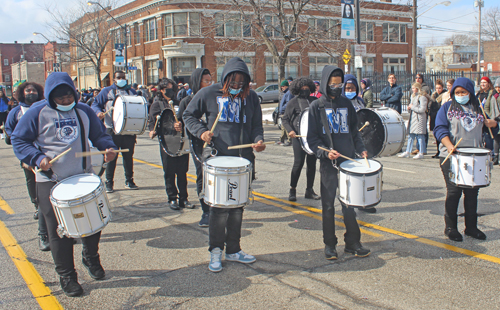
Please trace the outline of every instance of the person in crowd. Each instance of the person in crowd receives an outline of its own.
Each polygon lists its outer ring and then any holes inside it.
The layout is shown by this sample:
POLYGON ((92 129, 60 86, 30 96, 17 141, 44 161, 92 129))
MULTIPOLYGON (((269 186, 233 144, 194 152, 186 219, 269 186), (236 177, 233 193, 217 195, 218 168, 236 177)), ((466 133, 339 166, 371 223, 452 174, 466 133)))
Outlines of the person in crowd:
POLYGON ((389 85, 383 89, 380 95, 380 100, 384 102, 386 107, 392 108, 396 110, 401 115, 402 111, 401 101, 403 94, 401 87, 396 84, 397 80, 395 75, 391 73, 388 77, 389 85))
POLYGON ((417 73, 415 77, 415 81, 416 83, 420 83, 422 87, 422 92, 425 94, 430 96, 431 92, 431 90, 430 88, 424 80, 424 78, 423 74, 419 73, 417 73))
POLYGON ((287 77, 286 81, 287 80, 289 84, 293 81, 293 78, 294 77, 291 76, 287 77))
MULTIPOLYGON (((184 98, 179 104, 178 117, 180 120, 184 112, 187 107, 196 93, 203 88, 212 85, 213 81, 209 70, 205 68, 198 68, 193 71, 190 80, 192 83, 192 94, 184 98)), ((198 197, 202 193, 203 185, 203 170, 201 158, 203 141, 192 135, 186 129, 186 133, 190 137, 192 148, 192 157, 196 170, 197 180, 196 178, 197 191, 198 197)), ((202 215, 198 225, 201 227, 208 227, 209 225, 210 206, 206 204, 203 198, 199 199, 202 209, 202 215)), ((200 122, 204 122, 201 119, 200 122)))
MULTIPOLYGON (((21 117, 26 113, 33 103, 40 101, 44 99, 43 91, 43 87, 39 84, 28 82, 23 82, 17 89, 17 100, 21 103, 9 113, 5 126, 6 135, 10 137, 15 129, 21 117)), ((39 211, 36 190, 35 174, 33 170, 34 168, 21 161, 21 166, 25 175, 26 183, 31 202, 32 202, 35 208, 35 211, 33 215, 34 220, 38 220, 39 249, 42 251, 49 251, 50 247, 46 224, 44 216, 39 211)), ((5 140, 11 145, 10 138, 5 140)))
MULTIPOLYGON (((111 137, 106 133, 103 125, 91 108, 84 104, 77 104, 77 93, 71 78, 66 72, 54 72, 48 76, 45 86, 45 99, 29 109, 20 119, 12 135, 12 143, 16 156, 27 165, 33 167, 38 166, 42 171, 36 173, 36 189, 39 208, 45 219, 50 243, 50 247, 56 270, 60 278, 60 284, 63 291, 67 296, 74 297, 83 295, 83 290, 79 283, 74 263, 73 238, 61 237, 57 233, 58 223, 50 199, 51 189, 56 185, 56 181, 60 181, 74 175, 93 172, 90 156, 82 157, 75 157, 76 153, 88 150, 88 140, 100 150, 105 151, 104 159, 107 163, 116 156, 114 144, 111 137), (50 159, 70 148, 70 152, 51 164, 50 159)), ((81 239, 83 244, 82 262, 93 279, 100 280, 105 277, 105 272, 100 262, 100 257, 98 251, 101 231, 81 239)))
POLYGON ((298 138, 300 117, 302 112, 309 107, 310 103, 317 98, 310 96, 315 91, 316 87, 312 80, 308 78, 303 77, 294 80, 290 86, 290 91, 294 97, 288 103, 282 118, 282 124, 292 139, 292 143, 294 155, 294 161, 291 174, 289 197, 289 201, 296 201, 296 188, 304 163, 307 158, 307 165, 306 176, 307 180, 305 194, 305 198, 319 200, 320 198, 313 190, 317 159, 315 155, 308 155, 302 148, 301 143, 298 138))
MULTIPOLYGON (((430 119, 429 127, 430 131, 433 131, 435 124, 435 120, 438 112, 443 103, 443 96, 448 92, 444 87, 444 83, 441 79, 437 79, 435 83, 435 91, 432 93, 430 102, 428 103, 429 107, 428 109, 429 113, 430 119)), ((439 144, 436 139, 437 150, 436 154, 431 157, 433 158, 439 158, 439 144)))
POLYGON ((148 103, 149 101, 150 95, 148 89, 143 86, 144 85, 139 85, 138 88, 140 92, 141 90, 141 96, 143 96, 148 103))
MULTIPOLYGON (((422 93, 427 99, 429 103, 427 106, 426 115, 426 123, 427 121, 427 117, 429 116, 430 112, 429 110, 430 106, 430 102, 432 102, 432 98, 430 96, 431 92, 430 87, 425 83, 423 74, 419 73, 417 73, 415 77, 415 83, 420 83, 422 87, 422 93)), ((410 154, 413 155, 417 155, 420 148, 419 141, 417 138, 417 148, 410 154)), ((427 147, 428 143, 429 137, 428 131, 426 131, 425 136, 425 144, 427 147)), ((426 153, 423 154, 426 155, 426 153)))
POLYGON ((361 87, 363 91, 362 94, 362 98, 364 101, 366 105, 366 108, 373 108, 373 93, 371 89, 371 87, 372 83, 370 79, 366 78, 361 80, 361 87))
POLYGON ((184 84, 184 88, 186 91, 186 96, 190 96, 192 94, 192 90, 190 89, 190 85, 187 83, 184 84))
MULTIPOLYGON (((280 85, 281 91, 283 94, 279 106, 279 115, 282 116, 285 112, 286 106, 288 103, 294 96, 289 90, 289 84, 288 80, 283 80, 281 84, 280 85)), ((283 146, 290 146, 291 144, 291 139, 285 127, 281 125, 281 134, 280 141, 283 146)))
POLYGON ((318 81, 314 81, 315 87, 316 87, 314 92, 313 92, 312 96, 316 98, 320 98, 322 95, 320 91, 320 82, 318 81))
MULTIPOLYGON (((476 95, 479 102, 483 107, 485 112, 490 110, 492 100, 495 101, 495 98, 493 98, 493 94, 496 92, 490 79, 486 76, 481 78, 480 83, 480 89, 476 95)), ((494 144, 493 140, 488 132, 484 132, 483 137, 487 148, 493 150, 494 148, 494 144)))
POLYGON ((86 103, 87 105, 92 106, 93 102, 94 102, 96 97, 99 95, 100 91, 100 89, 93 89, 92 92, 92 98, 89 99, 86 103))
MULTIPOLYGON (((490 117, 496 121, 500 123, 500 78, 497 78, 494 84, 495 93, 490 103, 489 111, 487 112, 490 117)), ((494 165, 498 165, 499 163, 500 136, 498 133, 494 139, 494 150, 493 148, 494 154, 492 160, 494 165)))
POLYGON ((426 152, 425 135, 427 131, 427 117, 426 113, 428 102, 425 91, 423 91, 420 83, 416 82, 412 84, 412 93, 411 102, 407 109, 410 111, 410 118, 408 127, 409 136, 406 151, 397 156, 403 158, 409 157, 412 152, 413 144, 413 140, 418 140, 418 153, 412 159, 423 159, 426 152))
MULTIPOLYGON (((257 94, 249 88, 250 74, 247 66, 242 59, 236 57, 229 60, 224 67, 221 78, 221 82, 201 89, 193 98, 184 112, 183 117, 189 132, 196 137, 210 144, 217 152, 218 156, 239 156, 245 158, 251 162, 255 169, 255 158, 254 151, 259 152, 266 150, 263 141, 262 113, 257 94), (253 144, 250 148, 228 150, 228 146, 239 145, 241 144, 253 144), (209 132, 217 118, 220 110, 222 113, 213 133, 209 132), (199 121, 204 115, 208 123, 205 124, 199 121), (231 116, 230 111, 240 111, 231 116)), ((220 272, 222 268, 222 252, 226 246, 225 260, 243 263, 252 263, 256 261, 255 257, 242 251, 240 244, 243 207, 227 208, 211 207, 209 219, 209 245, 210 257, 209 270, 213 272, 220 272)))
POLYGON ((187 91, 183 84, 181 83, 179 83, 179 91, 177 93, 177 98, 178 102, 182 101, 187 95, 187 91))
MULTIPOLYGON (((168 199, 168 204, 171 210, 179 210, 182 208, 191 208, 192 206, 188 200, 187 181, 187 173, 189 166, 189 154, 185 154, 177 157, 171 156, 159 145, 164 174, 165 186, 168 199)), ((177 91, 177 86, 173 80, 167 78, 163 78, 158 85, 158 92, 157 96, 154 100, 149 113, 149 135, 152 140, 156 136, 157 132, 155 127, 157 118, 164 110, 168 109, 175 113, 172 106, 178 106, 179 102, 174 98, 177 91)), ((174 129, 180 133, 183 129, 183 125, 179 118, 179 122, 174 124, 174 129)))
MULTIPOLYGON (((329 260, 337 259, 338 255, 336 250, 337 240, 335 233, 335 214, 334 205, 338 182, 338 174, 333 164, 334 162, 338 167, 344 160, 339 154, 353 158, 357 152, 361 157, 366 157, 367 153, 357 126, 357 114, 350 100, 342 96, 342 88, 344 81, 344 73, 339 67, 329 65, 324 67, 322 72, 321 89, 322 97, 312 102, 309 111, 309 115, 307 139, 311 149, 320 160, 322 217, 323 221, 323 239, 325 246, 325 257, 329 260), (329 152, 319 149, 320 146, 330 150, 329 152)), ((362 246, 360 241, 361 235, 354 208, 349 207, 341 203, 344 222, 347 230, 344 235, 345 247, 344 252, 352 254, 358 257, 365 257, 370 254, 370 250, 362 246)))
POLYGON ((357 80, 355 76, 350 74, 346 74, 344 77, 345 82, 344 83, 342 95, 349 99, 357 112, 360 109, 365 108, 365 104, 364 100, 360 97, 359 96, 360 93, 358 84, 357 80))
POLYGON ((16 91, 14 91, 13 90, 12 95, 10 99, 9 106, 9 112, 13 109, 19 105, 19 103, 17 99, 15 98, 17 98, 16 93, 16 91))
MULTIPOLYGON (((114 83, 110 86, 103 88, 92 104, 92 108, 100 119, 104 119, 104 123, 106 128, 106 132, 111 136, 115 145, 121 149, 128 149, 129 151, 121 154, 123 159, 123 165, 125 173, 125 188, 135 190, 139 188, 135 183, 133 177, 133 158, 136 141, 136 135, 117 135, 114 133, 113 126, 112 113, 106 113, 113 105, 115 98, 120 95, 135 96, 136 94, 135 90, 131 89, 123 71, 115 71, 114 76, 114 83)), ((117 158, 115 158, 107 164, 105 176, 106 180, 106 192, 111 193, 114 191, 114 175, 116 167, 117 158)))
POLYGON ((477 227, 478 217, 477 212, 479 188, 465 188, 459 187, 450 182, 450 172, 451 160, 443 161, 449 153, 454 151, 454 147, 461 138, 460 148, 481 148, 483 144, 482 132, 490 127, 494 133, 498 133, 498 123, 494 120, 484 118, 480 108, 478 99, 474 95, 474 85, 472 81, 467 78, 457 78, 451 90, 451 100, 443 104, 437 115, 434 130, 434 134, 441 143, 440 152, 440 165, 444 178, 447 190, 445 205, 445 213, 444 217, 445 223, 445 234, 450 240, 457 241, 462 241, 463 237, 458 229, 458 207, 462 194, 464 195, 465 235, 469 236, 476 239, 485 240, 487 236, 477 227))
POLYGON ((132 83, 131 88, 132 89, 136 92, 138 91, 138 83, 132 83))
MULTIPOLYGON (((9 109, 9 105, 10 101, 6 95, 4 88, 0 88, 0 126, 6 125, 5 124, 9 109)), ((0 138, 3 139, 5 138, 5 134, 3 129, 0 128, 0 138)))
POLYGON ((451 97, 450 96, 450 92, 452 88, 455 81, 456 80, 451 78, 446 81, 446 90, 447 90, 443 95, 442 100, 442 104, 443 104, 449 101, 451 97))

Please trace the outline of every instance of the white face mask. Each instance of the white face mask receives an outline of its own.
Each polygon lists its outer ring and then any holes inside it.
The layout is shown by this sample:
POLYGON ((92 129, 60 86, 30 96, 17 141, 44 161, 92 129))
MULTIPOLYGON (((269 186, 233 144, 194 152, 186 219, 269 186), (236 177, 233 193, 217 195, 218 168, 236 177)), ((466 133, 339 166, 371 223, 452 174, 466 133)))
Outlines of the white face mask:
POLYGON ((72 109, 73 109, 76 104, 76 102, 74 101, 69 105, 62 105, 56 104, 57 107, 56 108, 60 111, 66 112, 71 110, 72 109))

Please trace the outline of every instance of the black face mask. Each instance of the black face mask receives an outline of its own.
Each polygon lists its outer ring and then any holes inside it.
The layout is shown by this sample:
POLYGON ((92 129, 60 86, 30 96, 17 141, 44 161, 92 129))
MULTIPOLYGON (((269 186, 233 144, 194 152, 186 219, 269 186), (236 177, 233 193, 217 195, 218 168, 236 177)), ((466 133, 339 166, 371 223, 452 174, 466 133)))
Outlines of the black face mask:
POLYGON ((173 89, 171 88, 167 89, 165 89, 165 96, 172 99, 174 97, 175 93, 173 89))
POLYGON ((299 97, 303 98, 307 98, 309 97, 311 93, 309 89, 301 89, 299 93, 299 97))
POLYGON ((329 86, 327 90, 328 95, 332 97, 339 98, 341 94, 342 88, 340 87, 333 87, 329 86))
POLYGON ((38 94, 35 94, 31 93, 26 95, 25 96, 25 103, 30 104, 31 104, 37 101, 38 97, 38 94))

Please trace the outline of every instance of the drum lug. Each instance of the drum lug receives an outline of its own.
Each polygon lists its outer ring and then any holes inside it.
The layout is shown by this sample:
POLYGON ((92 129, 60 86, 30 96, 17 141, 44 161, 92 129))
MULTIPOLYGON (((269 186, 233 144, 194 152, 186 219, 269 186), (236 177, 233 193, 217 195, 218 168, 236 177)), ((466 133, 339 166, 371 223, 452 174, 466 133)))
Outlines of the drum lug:
MULTIPOLYGON (((346 181, 346 188, 349 189, 350 187, 350 180, 349 176, 347 176, 346 181)), ((349 194, 349 190, 347 190, 346 193, 346 198, 345 198, 347 202, 348 202, 350 198, 349 194)))
POLYGON ((362 185, 363 189, 363 205, 366 205, 366 189, 367 191, 366 187, 365 182, 366 184, 366 178, 367 177, 363 176, 363 181, 362 185))
POLYGON ((66 235, 65 229, 60 225, 59 224, 56 230, 57 233, 60 238, 64 238, 66 235))
POLYGON ((468 164, 466 163, 464 163, 464 169, 467 170, 468 170, 468 164))

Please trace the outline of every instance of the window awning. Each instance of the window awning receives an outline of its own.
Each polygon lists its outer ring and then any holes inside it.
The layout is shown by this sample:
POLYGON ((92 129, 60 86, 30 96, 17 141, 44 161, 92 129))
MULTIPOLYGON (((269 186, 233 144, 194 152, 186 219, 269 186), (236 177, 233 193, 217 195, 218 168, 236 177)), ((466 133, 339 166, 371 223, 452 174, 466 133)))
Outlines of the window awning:
POLYGON ((77 80, 77 76, 71 76, 72 80, 75 81, 77 80))
POLYGON ((105 79, 109 74, 109 72, 104 72, 106 73, 101 73, 100 75, 101 81, 105 79))

